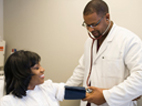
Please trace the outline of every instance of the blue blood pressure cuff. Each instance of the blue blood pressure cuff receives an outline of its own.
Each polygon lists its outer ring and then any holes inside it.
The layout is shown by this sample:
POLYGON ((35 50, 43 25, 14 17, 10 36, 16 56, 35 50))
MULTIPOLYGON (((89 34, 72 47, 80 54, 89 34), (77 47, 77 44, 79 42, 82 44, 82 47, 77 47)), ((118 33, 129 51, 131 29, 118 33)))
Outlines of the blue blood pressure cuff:
POLYGON ((64 99, 69 99, 67 100, 73 99, 71 100, 78 99, 82 99, 86 97, 86 91, 85 87, 79 87, 69 86, 65 86, 65 92, 64 99))

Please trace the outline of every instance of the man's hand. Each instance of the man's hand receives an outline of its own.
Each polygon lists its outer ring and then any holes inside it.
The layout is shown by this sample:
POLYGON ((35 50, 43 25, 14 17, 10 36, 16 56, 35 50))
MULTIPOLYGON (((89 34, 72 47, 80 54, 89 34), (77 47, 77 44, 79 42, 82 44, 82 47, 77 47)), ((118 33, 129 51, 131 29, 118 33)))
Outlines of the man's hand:
POLYGON ((86 93, 86 98, 83 99, 83 101, 87 101, 91 103, 93 103, 99 105, 100 105, 106 102, 106 101, 103 95, 103 90, 105 89, 101 89, 96 87, 89 86, 91 87, 87 87, 92 90, 93 90, 92 93, 86 93))

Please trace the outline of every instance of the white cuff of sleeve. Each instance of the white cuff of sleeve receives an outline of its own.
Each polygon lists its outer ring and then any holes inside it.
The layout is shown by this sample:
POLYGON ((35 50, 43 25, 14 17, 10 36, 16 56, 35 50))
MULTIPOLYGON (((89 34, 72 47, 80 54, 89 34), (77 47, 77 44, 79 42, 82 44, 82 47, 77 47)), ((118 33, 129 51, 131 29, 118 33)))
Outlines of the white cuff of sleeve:
POLYGON ((110 97, 110 91, 108 90, 103 90, 103 94, 106 101, 109 106, 111 106, 111 104, 109 100, 111 99, 109 99, 110 97))

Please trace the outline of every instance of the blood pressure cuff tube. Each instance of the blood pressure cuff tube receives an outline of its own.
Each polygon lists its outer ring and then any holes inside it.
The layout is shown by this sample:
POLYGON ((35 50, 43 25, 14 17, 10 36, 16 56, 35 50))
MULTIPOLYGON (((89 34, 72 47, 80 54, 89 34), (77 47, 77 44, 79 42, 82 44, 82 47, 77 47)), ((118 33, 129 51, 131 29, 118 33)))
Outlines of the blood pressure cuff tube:
POLYGON ((78 99, 82 99, 86 97, 86 92, 85 87, 79 87, 69 86, 65 86, 65 92, 64 99, 66 99, 71 100, 69 99, 73 100, 78 99))

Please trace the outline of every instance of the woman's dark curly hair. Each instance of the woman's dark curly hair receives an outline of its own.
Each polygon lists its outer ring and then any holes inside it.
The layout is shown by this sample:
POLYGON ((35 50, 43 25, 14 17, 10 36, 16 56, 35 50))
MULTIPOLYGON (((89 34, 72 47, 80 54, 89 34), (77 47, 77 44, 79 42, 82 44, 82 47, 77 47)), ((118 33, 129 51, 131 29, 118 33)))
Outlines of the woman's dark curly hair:
POLYGON ((21 51, 17 51, 10 55, 7 60, 5 64, 4 69, 5 80, 6 84, 5 83, 6 94, 12 93, 15 96, 19 98, 21 98, 26 95, 27 88, 30 82, 32 75, 33 75, 31 71, 31 66, 32 68, 35 64, 39 63, 40 59, 41 59, 39 55, 36 53, 29 51, 19 50, 21 51))

